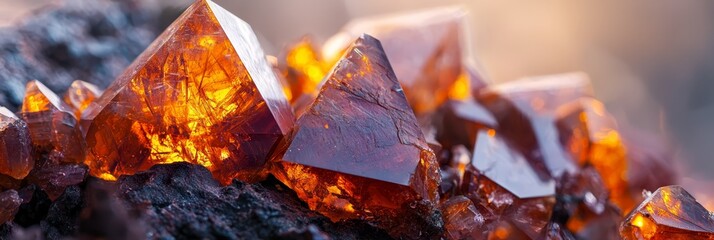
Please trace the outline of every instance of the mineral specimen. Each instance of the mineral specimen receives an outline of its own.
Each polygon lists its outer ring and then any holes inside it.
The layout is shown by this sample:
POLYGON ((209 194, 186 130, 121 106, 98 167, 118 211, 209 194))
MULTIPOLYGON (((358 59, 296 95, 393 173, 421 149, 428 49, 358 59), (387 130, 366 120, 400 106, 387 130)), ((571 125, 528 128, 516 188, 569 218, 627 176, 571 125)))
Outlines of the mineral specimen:
POLYGON ((82 183, 86 178, 88 170, 84 164, 67 163, 61 164, 57 164, 50 162, 42 162, 35 167, 26 178, 27 182, 37 185, 47 194, 50 199, 55 200, 63 194, 68 187, 82 183))
POLYGON ((34 160, 31 155, 32 151, 30 137, 27 125, 14 114, 6 108, 0 106, 0 175, 6 175, 16 179, 23 179, 30 171, 34 164, 34 160))
MULTIPOLYGON (((278 179, 294 190, 310 207, 334 220, 364 218, 379 220, 402 209, 414 208, 417 201, 428 200, 435 204, 438 200, 437 189, 439 185, 438 167, 433 152, 428 148, 420 129, 378 40, 368 35, 362 35, 348 50, 329 75, 316 100, 298 120, 292 140, 276 162, 272 171, 278 179)), ((394 221, 407 222, 414 219, 399 219, 394 221)))
POLYGON ((81 113, 97 98, 101 95, 101 90, 96 86, 90 83, 80 80, 76 80, 71 84, 69 89, 66 92, 63 98, 63 100, 66 104, 74 109, 75 117, 80 120, 81 117, 81 113))
POLYGON ((436 139, 446 148, 450 148, 459 145, 463 145, 471 148, 475 146, 476 136, 479 130, 492 129, 497 127, 498 123, 492 114, 479 103, 473 100, 465 100, 461 101, 448 101, 444 103, 436 122, 437 130, 436 139))
POLYGON ((68 106, 54 93, 38 81, 32 81, 27 83, 25 97, 22 107, 21 117, 27 124, 34 149, 37 156, 47 154, 53 162, 70 163, 81 163, 85 157, 85 143, 82 137, 77 120, 74 116, 72 109, 68 106))
POLYGON ((128 68, 83 114, 83 121, 90 121, 86 135, 89 153, 85 162, 90 168, 91 174, 106 179, 113 179, 124 174, 132 174, 158 164, 184 161, 205 166, 225 185, 235 178, 246 181, 255 181, 263 176, 265 163, 276 142, 292 127, 294 117, 271 67, 267 62, 254 34, 246 23, 211 1, 201 0, 194 3, 156 40, 128 68))
POLYGON ((462 69, 462 56, 463 50, 461 44, 462 30, 465 19, 465 11, 458 8, 442 8, 425 11, 394 16, 377 17, 353 20, 344 27, 341 32, 327 41, 323 49, 326 60, 338 58, 349 44, 351 40, 364 33, 374 36, 380 40, 392 64, 398 80, 404 88, 405 93, 415 113, 419 115, 432 111, 448 98, 449 91, 456 81, 462 69))
POLYGON ((620 227, 621 238, 628 239, 714 239, 714 218, 711 213, 701 205, 687 192, 681 186, 666 186, 658 189, 628 215, 620 227))
POLYGON ((0 225, 13 219, 15 215, 19 208, 22 201, 19 196, 17 191, 13 190, 8 190, 0 193, 0 225))
POLYGON ((533 238, 540 236, 544 228, 550 219, 555 201, 555 182, 551 179, 544 179, 539 176, 520 152, 513 149, 496 131, 479 131, 472 161, 466 172, 463 185, 466 196, 476 203, 481 203, 494 215, 493 219, 487 220, 486 224, 492 237, 500 239, 499 235, 510 236, 514 234, 523 235, 533 238))

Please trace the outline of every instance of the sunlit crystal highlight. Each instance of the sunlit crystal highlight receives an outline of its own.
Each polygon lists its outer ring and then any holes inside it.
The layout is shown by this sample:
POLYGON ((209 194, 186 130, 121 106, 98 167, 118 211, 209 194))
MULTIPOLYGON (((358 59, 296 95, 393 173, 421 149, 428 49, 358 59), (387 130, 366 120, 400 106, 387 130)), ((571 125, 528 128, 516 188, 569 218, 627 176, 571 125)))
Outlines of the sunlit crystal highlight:
POLYGON ((147 169, 156 164, 179 162, 189 162, 206 166, 220 182, 227 184, 234 178, 246 181, 255 181, 263 175, 264 165, 276 142, 292 127, 293 121, 292 113, 274 73, 258 44, 256 37, 247 24, 211 1, 201 0, 194 3, 142 54, 127 69, 84 114, 83 121, 90 121, 86 136, 90 154, 86 161, 93 175, 109 179, 147 169))
POLYGON ((102 91, 96 86, 90 83, 79 80, 75 80, 70 86, 70 87, 64 95, 63 100, 66 104, 74 109, 75 117, 80 120, 81 117, 81 113, 97 98, 101 95, 102 91))

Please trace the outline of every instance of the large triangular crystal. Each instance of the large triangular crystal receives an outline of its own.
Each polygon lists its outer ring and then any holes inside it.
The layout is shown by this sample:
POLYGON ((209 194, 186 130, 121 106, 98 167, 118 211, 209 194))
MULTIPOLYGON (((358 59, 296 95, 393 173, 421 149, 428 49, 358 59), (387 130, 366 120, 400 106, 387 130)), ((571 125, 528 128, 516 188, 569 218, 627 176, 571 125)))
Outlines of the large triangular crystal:
POLYGON ((294 117, 271 67, 267 62, 255 35, 248 24, 209 0, 199 0, 192 5, 133 62, 123 74, 118 77, 99 99, 83 113, 83 122, 89 122, 86 132, 89 154, 87 161, 93 175, 108 179, 146 169, 156 164, 179 162, 188 162, 202 165, 208 168, 220 182, 228 183, 235 177, 245 181, 257 180, 262 174, 263 166, 274 145, 292 126, 294 117))
POLYGON ((436 200, 439 177, 434 154, 429 148, 378 40, 364 34, 348 50, 329 75, 316 100, 298 120, 291 144, 283 148, 284 154, 277 162, 274 171, 276 177, 294 190, 309 206, 334 220, 354 218, 378 218, 396 212, 408 203, 423 200, 436 200))

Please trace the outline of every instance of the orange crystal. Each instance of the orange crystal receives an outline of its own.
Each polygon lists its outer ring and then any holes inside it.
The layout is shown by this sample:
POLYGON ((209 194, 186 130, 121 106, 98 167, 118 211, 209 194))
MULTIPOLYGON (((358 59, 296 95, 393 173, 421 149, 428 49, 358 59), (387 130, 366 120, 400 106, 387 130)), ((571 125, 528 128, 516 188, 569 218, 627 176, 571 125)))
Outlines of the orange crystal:
POLYGON ((22 105, 21 117, 27 124, 34 151, 38 154, 48 154, 49 158, 55 162, 68 163, 81 163, 85 157, 85 143, 82 137, 77 120, 72 109, 63 102, 59 97, 40 82, 36 81, 29 81, 26 86, 25 98, 22 105))
POLYGON ((90 122, 86 135, 89 153, 85 162, 90 168, 91 174, 106 179, 114 179, 119 176, 145 170, 156 164, 187 162, 206 166, 221 183, 228 184, 234 177, 244 181, 255 181, 264 176, 264 166, 274 146, 292 126, 294 118, 276 77, 249 25, 209 0, 199 0, 194 3, 129 66, 86 111, 82 120, 90 122))
POLYGON ((30 171, 34 164, 34 160, 31 155, 32 151, 31 146, 30 135, 28 129, 27 124, 6 108, 0 106, 0 175, 6 175, 16 179, 23 179, 30 171))
POLYGON ((353 20, 344 27, 341 32, 328 40, 323 48, 325 59, 337 59, 352 39, 364 33, 374 36, 380 40, 393 66, 397 78, 403 87, 409 102, 417 115, 425 114, 435 109, 448 98, 450 90, 461 73, 462 63, 462 29, 465 22, 465 11, 458 8, 442 8, 391 16, 385 16, 353 20))
POLYGON ((442 214, 444 221, 445 238, 454 240, 465 239, 484 239, 489 235, 483 226, 486 220, 486 218, 478 208, 473 204, 471 200, 463 196, 456 196, 444 202, 441 207, 442 214))
POLYGON ((96 86, 90 83, 80 80, 76 80, 71 84, 69 88, 64 95, 63 100, 66 104, 74 109, 75 117, 80 120, 81 117, 81 113, 97 98, 101 95, 102 91, 96 86))
POLYGON ((620 227, 620 236, 624 239, 639 239, 646 240, 669 239, 677 240, 682 239, 714 239, 714 218, 710 212, 699 203, 687 192, 681 186, 668 186, 660 188, 648 197, 635 209, 628 215, 620 227))
POLYGON ((289 47, 285 57, 285 73, 288 86, 290 92, 288 100, 293 104, 300 100, 305 96, 311 101, 316 97, 319 90, 319 86, 328 71, 330 66, 321 59, 321 55, 314 47, 312 41, 309 37, 304 37, 297 43, 289 47))
POLYGON ((627 179, 628 165, 626 149, 621 138, 615 121, 609 114, 602 103, 593 98, 583 98, 579 101, 575 102, 568 106, 563 106, 559 111, 558 128, 560 132, 561 141, 572 155, 576 157, 581 166, 592 165, 600 174, 609 191, 613 202, 625 212, 631 210, 635 203, 629 189, 627 179))
POLYGON ((555 182, 551 179, 544 179, 534 170, 522 154, 514 149, 495 131, 482 131, 478 134, 471 164, 467 169, 463 182, 463 187, 467 197, 476 203, 481 203, 494 214, 494 218, 486 222, 493 231, 490 234, 492 238, 501 239, 514 234, 522 234, 531 238, 536 238, 541 235, 544 228, 550 219, 555 201, 555 182))
MULTIPOLYGON (((277 178, 296 192, 311 208, 334 220, 366 218, 378 221, 387 219, 403 209, 411 209, 409 205, 421 200, 438 201, 439 172, 434 154, 428 146, 378 40, 365 34, 355 42, 329 75, 316 100, 298 120, 291 141, 277 161, 272 171, 277 178)), ((411 219, 398 219, 401 224, 411 219)))

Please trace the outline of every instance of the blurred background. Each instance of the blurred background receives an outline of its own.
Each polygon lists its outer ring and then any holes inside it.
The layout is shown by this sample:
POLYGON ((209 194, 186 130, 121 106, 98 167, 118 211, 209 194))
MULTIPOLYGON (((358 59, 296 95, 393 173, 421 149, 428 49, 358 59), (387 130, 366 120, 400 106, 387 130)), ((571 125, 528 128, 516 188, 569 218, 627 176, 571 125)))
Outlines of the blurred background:
MULTIPOLYGON (((672 166, 682 172, 682 184, 691 189, 703 188, 705 193, 714 180, 714 163, 709 156, 714 145, 714 43, 714 2, 706 0, 673 1, 663 0, 591 0, 581 1, 559 0, 528 1, 524 0, 389 0, 312 0, 292 1, 270 0, 214 0, 248 22, 259 35, 266 53, 277 55, 285 46, 308 34, 312 36, 320 43, 335 33, 352 18, 448 5, 462 5, 470 14, 470 38, 466 41, 469 53, 478 62, 492 83, 504 82, 527 76, 550 74, 573 71, 582 71, 590 75, 596 95, 616 117, 623 128, 635 128, 647 131, 668 141, 674 150, 676 160, 671 161, 672 166)), ((11 26, 15 20, 33 10, 54 2, 46 0, 0 0, 0 25, 11 26)), ((163 6, 180 10, 190 4, 188 0, 165 0, 156 2, 163 6)))

